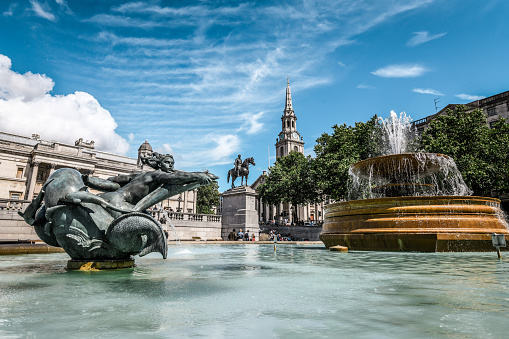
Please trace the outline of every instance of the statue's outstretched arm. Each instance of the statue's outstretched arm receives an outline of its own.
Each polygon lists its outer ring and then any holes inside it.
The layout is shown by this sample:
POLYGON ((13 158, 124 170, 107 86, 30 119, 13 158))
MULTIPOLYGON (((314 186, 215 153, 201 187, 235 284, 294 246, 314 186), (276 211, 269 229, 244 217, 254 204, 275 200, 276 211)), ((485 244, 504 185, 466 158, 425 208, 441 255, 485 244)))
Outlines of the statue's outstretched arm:
POLYGON ((189 172, 174 170, 170 172, 155 171, 153 175, 153 180, 162 184, 183 185, 192 183, 197 182, 203 185, 209 184, 214 180, 220 178, 208 172, 189 172))
POLYGON ((132 173, 134 174, 122 175, 118 175, 113 177, 109 177, 107 180, 111 182, 116 183, 123 187, 123 186, 127 184, 134 178, 140 174, 141 173, 132 173))
POLYGON ((122 186, 120 184, 112 181, 95 177, 92 177, 88 175, 82 175, 82 178, 85 185, 94 189, 111 192, 114 191, 118 190, 122 186))
POLYGON ((170 197, 183 192, 191 190, 203 185, 208 184, 219 177, 207 172, 184 172, 175 170, 171 172, 153 172, 153 179, 161 184, 161 186, 150 193, 138 202, 134 208, 134 211, 143 211, 152 206, 170 197))

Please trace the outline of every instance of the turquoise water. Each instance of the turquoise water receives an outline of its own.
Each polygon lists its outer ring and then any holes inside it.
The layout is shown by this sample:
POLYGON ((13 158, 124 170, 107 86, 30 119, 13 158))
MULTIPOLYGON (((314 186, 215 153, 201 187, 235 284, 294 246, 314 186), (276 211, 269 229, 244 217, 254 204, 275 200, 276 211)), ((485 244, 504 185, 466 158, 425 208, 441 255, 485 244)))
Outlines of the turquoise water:
POLYGON ((505 338, 509 336, 509 257, 499 260, 495 253, 448 253, 444 254, 365 252, 332 253, 317 245, 279 245, 275 253, 271 245, 242 245, 184 244, 180 246, 170 246, 168 259, 164 260, 155 254, 136 259, 137 267, 133 270, 90 272, 65 272, 64 267, 68 257, 64 254, 0 256, 0 338, 187 338, 191 337, 222 338, 250 337, 255 338, 505 338))

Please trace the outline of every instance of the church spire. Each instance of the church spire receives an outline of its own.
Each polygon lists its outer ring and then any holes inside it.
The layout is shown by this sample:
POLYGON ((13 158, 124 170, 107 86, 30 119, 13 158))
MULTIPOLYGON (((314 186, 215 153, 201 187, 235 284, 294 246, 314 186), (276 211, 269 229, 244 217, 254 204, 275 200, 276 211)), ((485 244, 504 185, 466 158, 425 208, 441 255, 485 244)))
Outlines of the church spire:
POLYGON ((286 96, 285 106, 284 115, 294 114, 293 108, 292 107, 292 103, 291 92, 289 84, 289 77, 287 77, 287 81, 286 96))

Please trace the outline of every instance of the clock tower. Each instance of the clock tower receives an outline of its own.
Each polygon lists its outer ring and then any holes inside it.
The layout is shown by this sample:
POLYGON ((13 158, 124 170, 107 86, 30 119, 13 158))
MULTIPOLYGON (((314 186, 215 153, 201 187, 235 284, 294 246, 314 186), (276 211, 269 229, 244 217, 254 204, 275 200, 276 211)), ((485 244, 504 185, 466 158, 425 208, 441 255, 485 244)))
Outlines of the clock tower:
POLYGON ((304 144, 303 139, 297 129, 296 123, 297 119, 292 106, 291 92, 288 78, 287 80, 285 107, 283 115, 281 118, 282 122, 282 129, 276 141, 276 158, 288 155, 292 151, 296 151, 304 154, 304 144))

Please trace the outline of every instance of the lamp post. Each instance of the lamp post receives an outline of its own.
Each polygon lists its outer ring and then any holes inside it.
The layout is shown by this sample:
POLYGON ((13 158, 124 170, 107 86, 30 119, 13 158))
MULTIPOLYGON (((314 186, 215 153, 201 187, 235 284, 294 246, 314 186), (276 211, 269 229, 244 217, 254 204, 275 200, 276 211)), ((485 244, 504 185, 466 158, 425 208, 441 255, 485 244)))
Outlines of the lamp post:
POLYGON ((182 200, 181 196, 179 195, 178 199, 177 197, 178 203, 178 207, 177 211, 180 212, 181 212, 180 204, 182 200))

